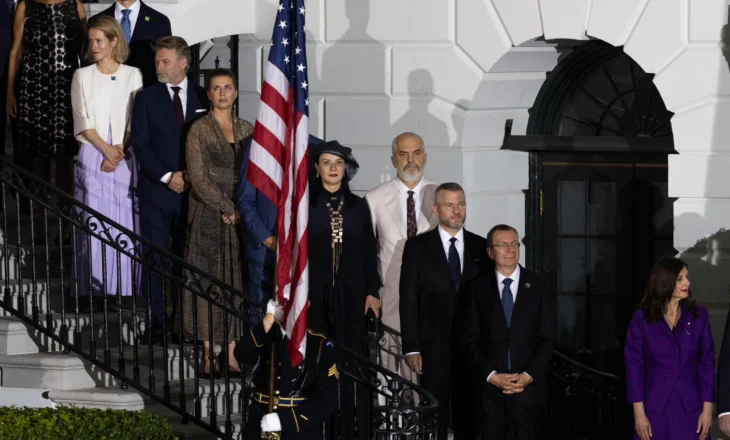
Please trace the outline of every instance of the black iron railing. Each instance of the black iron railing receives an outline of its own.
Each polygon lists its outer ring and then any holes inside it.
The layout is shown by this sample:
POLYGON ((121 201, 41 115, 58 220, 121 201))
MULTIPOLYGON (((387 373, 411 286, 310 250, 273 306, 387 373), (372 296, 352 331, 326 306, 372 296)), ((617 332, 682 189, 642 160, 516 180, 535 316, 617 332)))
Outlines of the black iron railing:
POLYGON ((620 378, 615 375, 599 371, 577 362, 556 350, 549 366, 549 404, 547 410, 547 429, 553 437, 569 440, 611 440, 619 438, 627 438, 621 423, 622 407, 619 402, 622 388, 620 378))
MULTIPOLYGON (((240 335, 248 329, 248 308, 265 306, 246 297, 243 292, 196 268, 29 173, 0 156, 0 201, 1 205, 3 294, 0 298, 0 307, 52 341, 113 378, 113 386, 135 389, 146 401, 161 405, 185 423, 192 422, 220 438, 237 438, 245 425, 254 388, 246 373, 235 379, 229 375, 228 352, 228 325, 234 325, 240 335), (198 315, 197 305, 202 298, 209 319, 214 313, 222 313, 224 330, 220 359, 221 376, 203 375, 199 341, 216 341, 211 324, 200 332, 196 320, 198 315), (158 274, 163 280, 163 291, 179 300, 175 322, 164 321, 159 329, 153 329, 150 274, 158 274), (185 333, 184 306, 186 301, 192 304, 192 331, 185 333), (101 271, 93 270, 92 246, 100 247, 101 271), (130 267, 132 284, 123 285, 120 275, 123 267, 130 267), (234 305, 223 298, 240 298, 240 306, 234 305)), ((353 386, 354 392, 339 395, 368 395, 367 418, 341 427, 339 415, 355 406, 355 401, 339 401, 337 414, 322 426, 323 439, 373 438, 380 439, 435 439, 435 399, 422 388, 335 342, 337 357, 342 365, 340 387, 353 386)), ((163 308, 167 310, 167 295, 163 295, 163 308)), ((213 364, 214 350, 210 350, 209 361, 213 364)))

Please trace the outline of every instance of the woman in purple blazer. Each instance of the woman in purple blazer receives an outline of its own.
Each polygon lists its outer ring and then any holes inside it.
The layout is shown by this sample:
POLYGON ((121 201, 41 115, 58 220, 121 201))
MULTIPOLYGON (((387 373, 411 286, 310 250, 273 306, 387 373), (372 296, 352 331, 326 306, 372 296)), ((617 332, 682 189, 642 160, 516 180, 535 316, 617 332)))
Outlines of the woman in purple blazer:
POLYGON ((714 344, 707 310, 696 305, 689 292, 690 283, 687 266, 682 260, 675 258, 663 258, 656 263, 650 276, 644 296, 630 323, 625 348, 625 360, 627 381, 628 401, 633 404, 636 431, 633 439, 650 440, 669 440, 708 439, 712 420, 716 372, 714 344))

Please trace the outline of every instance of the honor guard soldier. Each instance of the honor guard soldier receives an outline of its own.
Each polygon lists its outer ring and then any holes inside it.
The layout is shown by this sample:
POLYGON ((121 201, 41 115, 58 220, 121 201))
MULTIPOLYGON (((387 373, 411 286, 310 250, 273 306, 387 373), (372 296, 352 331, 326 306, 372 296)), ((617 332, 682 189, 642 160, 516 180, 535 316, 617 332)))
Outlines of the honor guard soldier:
POLYGON ((235 349, 235 357, 241 363, 258 365, 254 371, 254 382, 257 391, 254 395, 244 433, 244 440, 262 439, 262 433, 271 433, 280 432, 282 440, 294 440, 321 439, 321 425, 337 408, 337 390, 339 373, 335 360, 334 346, 323 335, 309 330, 307 336, 305 360, 297 367, 292 366, 288 350, 289 339, 278 323, 283 319, 283 308, 273 300, 268 303, 265 318, 252 327, 249 333, 244 335, 235 349), (269 405, 270 364, 272 343, 275 347, 274 384, 274 395, 273 412, 267 414, 269 405))

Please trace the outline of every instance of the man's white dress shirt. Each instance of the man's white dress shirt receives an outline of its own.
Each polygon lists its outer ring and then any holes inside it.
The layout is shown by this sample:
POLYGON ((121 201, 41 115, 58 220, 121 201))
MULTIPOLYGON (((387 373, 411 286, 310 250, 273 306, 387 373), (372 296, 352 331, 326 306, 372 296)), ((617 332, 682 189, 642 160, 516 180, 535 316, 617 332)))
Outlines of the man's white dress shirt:
MULTIPOLYGON (((186 118, 187 102, 187 91, 188 81, 187 77, 179 84, 175 86, 180 88, 178 95, 180 98, 182 106, 183 112, 183 117, 186 118)), ((162 183, 168 184, 173 173, 172 171, 167 173, 160 179, 162 183)), ((174 98, 175 92, 171 89, 174 85, 167 83, 166 85, 171 99, 171 103, 174 98)), ((136 5, 140 2, 135 2, 136 5)))
POLYGON ((119 2, 115 2, 115 8, 114 17, 120 24, 124 16, 121 10, 127 9, 131 10, 129 15, 130 27, 130 35, 134 35, 134 31, 139 15, 141 5, 141 1, 137 0, 128 8, 124 8, 119 2))
POLYGON ((404 230, 408 230, 407 221, 407 201, 409 196, 408 191, 413 191, 414 193, 413 197, 415 204, 415 221, 417 226, 418 224, 421 212, 421 193, 424 186, 424 179, 422 178, 418 184, 411 190, 399 179, 397 179, 397 188, 402 214, 402 219, 404 230))

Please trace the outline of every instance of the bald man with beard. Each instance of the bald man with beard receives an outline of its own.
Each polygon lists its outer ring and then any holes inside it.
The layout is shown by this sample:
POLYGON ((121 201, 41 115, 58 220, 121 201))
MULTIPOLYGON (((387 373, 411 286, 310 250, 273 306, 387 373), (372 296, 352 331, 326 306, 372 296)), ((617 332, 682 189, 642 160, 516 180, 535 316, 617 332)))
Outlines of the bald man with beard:
POLYGON ((385 333, 379 344, 378 358, 382 366, 414 382, 418 382, 417 374, 406 364, 400 335, 401 325, 399 311, 400 297, 399 286, 403 251, 407 240, 436 227, 438 223, 438 216, 433 213, 432 208, 435 191, 438 185, 424 177, 427 155, 423 139, 415 133, 406 132, 399 135, 393 140, 391 161, 396 170, 397 177, 376 187, 366 194, 365 198, 369 205, 378 245, 379 267, 381 279, 383 283, 380 294, 382 305, 382 321, 385 333))

